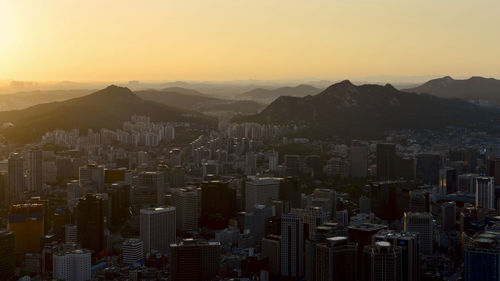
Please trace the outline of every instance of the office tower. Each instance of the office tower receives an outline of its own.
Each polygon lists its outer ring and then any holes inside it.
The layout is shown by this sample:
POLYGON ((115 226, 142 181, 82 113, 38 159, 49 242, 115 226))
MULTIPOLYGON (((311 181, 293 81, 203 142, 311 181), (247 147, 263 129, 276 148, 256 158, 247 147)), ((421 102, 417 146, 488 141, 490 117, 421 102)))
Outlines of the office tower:
POLYGON ((12 277, 15 273, 15 240, 14 233, 5 230, 1 230, 0 233, 0 279, 7 280, 12 277))
POLYGON ((433 185, 439 185, 439 171, 441 167, 441 155, 434 153, 424 153, 417 156, 416 173, 417 180, 424 184, 433 185))
POLYGON ((456 223, 456 203, 454 202, 446 202, 441 205, 441 219, 442 227, 443 231, 450 231, 454 229, 455 229, 456 223))
POLYGON ((470 174, 463 174, 458 176, 458 190, 464 192, 471 193, 475 193, 476 185, 476 178, 480 175, 476 174, 472 174, 468 173, 470 174))
POLYGON ((381 230, 376 234, 372 237, 373 243, 380 241, 385 241, 389 242, 393 245, 400 246, 402 255, 401 260, 401 273, 402 281, 416 281, 420 280, 419 242, 418 237, 418 233, 406 232, 398 232, 390 230, 381 230))
POLYGON ((402 280, 401 267, 402 252, 400 247, 392 244, 386 241, 379 241, 364 247, 363 254, 363 280, 378 281, 398 281, 402 280))
POLYGON ((286 167, 286 176, 289 177, 294 177, 299 175, 300 173, 300 156, 298 155, 285 155, 284 158, 284 164, 286 167))
POLYGON ((9 186, 9 202, 14 203, 22 202, 24 190, 24 160, 19 153, 11 153, 8 162, 9 186))
POLYGON ((185 185, 185 171, 184 167, 180 166, 175 166, 170 172, 171 177, 170 178, 170 184, 172 188, 177 188, 186 186, 185 185))
POLYGON ((364 246, 370 245, 372 242, 372 236, 381 230, 388 229, 386 225, 373 224, 369 223, 362 223, 360 224, 352 225, 348 227, 348 232, 349 242, 358 244, 358 255, 357 253, 358 261, 358 266, 362 266, 361 260, 363 256, 363 250, 364 246))
POLYGON ((268 162, 269 170, 272 172, 277 170, 279 163, 279 155, 277 151, 271 151, 268 158, 268 162))
POLYGON ((91 251, 83 249, 77 249, 79 250, 65 251, 61 251, 53 254, 53 278, 60 280, 87 281, 91 279, 91 251))
POLYGON ((60 180, 68 179, 72 177, 72 167, 71 158, 67 157, 57 157, 56 160, 56 170, 57 172, 56 177, 59 181, 60 180))
POLYGON ((158 251, 162 253, 165 253, 169 251, 169 245, 176 242, 176 207, 158 207, 156 208, 145 208, 140 210, 140 237, 144 244, 144 251, 149 254, 153 251, 158 251))
POLYGON ((144 258, 144 244, 142 240, 138 239, 128 239, 123 242, 122 246, 123 254, 123 263, 128 264, 132 264, 144 258))
POLYGON ((41 239, 44 235, 45 216, 43 204, 15 204, 11 206, 8 217, 9 223, 9 231, 14 232, 15 242, 15 252, 17 260, 22 260, 26 253, 37 253, 41 250, 40 243, 41 239))
POLYGON ((9 177, 8 172, 4 171, 0 171, 0 204, 4 204, 7 206, 8 206, 10 202, 9 189, 9 177))
POLYGON ((28 175, 29 183, 28 190, 31 191, 40 192, 42 189, 42 151, 40 150, 33 150, 28 153, 28 175))
POLYGON ((78 241, 78 229, 77 225, 71 224, 66 224, 65 227, 65 242, 68 243, 77 243, 78 241))
POLYGON ((210 229, 223 229, 227 227, 229 219, 236 215, 236 190, 229 187, 227 183, 216 180, 206 181, 201 183, 201 225, 207 227, 210 229))
POLYGON ((285 214, 282 216, 281 237, 281 273, 282 277, 290 279, 297 279, 304 275, 304 234, 303 223, 301 220, 299 215, 295 214, 285 214))
POLYGON ((200 206, 200 195, 199 190, 193 186, 189 186, 185 188, 178 188, 172 189, 172 197, 171 201, 172 205, 176 208, 176 225, 177 231, 182 232, 197 231, 199 227, 200 213, 201 213, 200 206))
POLYGON ((300 217, 301 221, 304 225, 304 230, 305 239, 307 239, 314 236, 317 227, 321 225, 326 222, 330 221, 330 214, 326 211, 319 207, 306 207, 308 208, 301 209, 295 208, 291 209, 290 213, 298 215, 300 217))
POLYGON ((498 238, 498 231, 491 232, 489 231, 484 231, 465 241, 465 280, 468 281, 496 280, 500 280, 500 244, 498 238))
POLYGON ((410 201, 409 208, 410 212, 421 212, 421 213, 430 211, 429 200, 429 194, 425 192, 421 191, 410 191, 410 201))
POLYGON ((178 148, 173 148, 169 153, 169 163, 171 167, 180 166, 182 166, 182 151, 178 148))
POLYGON ((308 155, 304 157, 305 166, 311 170, 312 170, 312 174, 310 175, 313 177, 319 177, 322 171, 321 159, 319 155, 308 155))
POLYGON ((281 216, 272 216, 274 217, 267 218, 265 222, 265 236, 272 235, 281 235, 281 216))
POLYGON ((104 187, 104 168, 105 167, 92 164, 88 164, 85 166, 83 166, 79 168, 79 180, 80 186, 86 186, 90 185, 96 187, 97 191, 101 191, 104 187))
POLYGON ((395 144, 385 143, 377 144, 377 177, 380 179, 394 179, 396 176, 396 149, 395 144))
POLYGON ((370 191, 370 195, 372 203, 372 212, 378 217, 390 223, 396 220, 400 220, 404 213, 408 208, 410 200, 410 190, 412 189, 412 185, 404 181, 385 181, 381 182, 376 182, 371 184, 370 191))
POLYGON ((111 227, 115 229, 124 224, 128 219, 130 213, 129 209, 131 205, 131 201, 130 196, 131 192, 130 189, 130 185, 126 182, 115 182, 108 188, 105 191, 111 199, 111 219, 108 219, 108 225, 111 221, 111 227))
POLYGON ((175 138, 175 127, 172 126, 172 125, 169 125, 165 126, 165 137, 166 141, 170 142, 174 140, 175 138))
POLYGON ((495 186, 493 177, 476 177, 476 208, 495 209, 495 186))
POLYGON ((364 178, 367 176, 368 166, 368 160, 369 150, 367 145, 359 141, 351 141, 350 158, 350 173, 352 178, 364 178))
POLYGON ((106 211, 106 206, 104 200, 99 196, 91 194, 88 194, 79 200, 77 208, 77 220, 78 238, 83 248, 91 250, 93 254, 100 255, 104 248, 104 223, 106 211))
POLYGON ((274 210, 273 206, 267 205, 255 205, 251 213, 246 213, 245 218, 245 229, 249 229, 251 234, 256 242, 260 242, 260 241, 265 235, 265 223, 267 219, 273 217, 274 210))
POLYGON ((359 209, 360 213, 365 214, 370 214, 371 212, 371 199, 365 196, 361 196, 359 200, 359 209))
POLYGON ((218 242, 207 242, 199 240, 185 239, 182 242, 170 245, 171 249, 171 265, 172 281, 188 281, 215 280, 220 268, 221 258, 221 244, 218 242))
POLYGON ((283 179, 280 184, 280 191, 279 199, 283 201, 288 201, 290 205, 291 208, 300 208, 301 206, 301 188, 300 183, 296 177, 288 177, 284 179, 283 179))
POLYGON ((401 179, 410 180, 414 180, 415 178, 416 169, 415 160, 411 155, 397 155, 396 158, 395 171, 396 169, 396 178, 401 179))
POLYGON ((357 260, 358 245, 355 243, 349 243, 347 237, 338 236, 334 237, 326 238, 326 242, 317 244, 316 249, 315 276, 317 281, 341 281, 356 280, 358 267, 357 260))
POLYGON ((149 171, 147 172, 141 172, 136 176, 132 177, 132 186, 146 186, 154 188, 156 192, 157 200, 157 204, 161 206, 164 202, 164 196, 166 191, 165 186, 165 177, 163 172, 157 171, 153 172, 149 171))
POLYGON ((407 212, 404 216, 404 231, 409 232, 414 232, 419 233, 419 239, 420 249, 422 254, 429 255, 433 253, 433 219, 431 213, 417 213, 407 212))
POLYGON ((277 235, 269 235, 262 239, 262 257, 268 259, 268 269, 271 276, 275 278, 279 278, 280 274, 281 266, 281 236, 277 235))
POLYGON ((265 204, 273 199, 279 199, 280 180, 273 178, 257 178, 254 180, 245 182, 245 209, 247 212, 252 211, 255 205, 265 204))
POLYGON ((444 195, 456 192, 457 190, 457 170, 449 167, 445 167, 447 168, 440 169, 439 176, 440 180, 439 181, 440 193, 444 195))
POLYGON ((157 206, 157 191, 155 187, 147 186, 132 186, 131 191, 131 195, 132 215, 138 215, 141 208, 148 207, 157 206))
POLYGON ((125 181, 125 175, 126 169, 122 168, 117 168, 119 169, 104 169, 104 183, 107 184, 112 184, 117 182, 121 182, 125 181))
POLYGON ((329 217, 333 220, 336 218, 337 200, 337 195, 335 190, 331 189, 323 189, 317 188, 313 191, 312 196, 312 200, 311 202, 312 206, 318 207, 322 207, 324 211, 328 213, 329 217))
POLYGON ((493 177, 495 181, 493 182, 499 182, 500 184, 500 157, 494 157, 490 156, 486 161, 486 176, 489 177, 493 177))

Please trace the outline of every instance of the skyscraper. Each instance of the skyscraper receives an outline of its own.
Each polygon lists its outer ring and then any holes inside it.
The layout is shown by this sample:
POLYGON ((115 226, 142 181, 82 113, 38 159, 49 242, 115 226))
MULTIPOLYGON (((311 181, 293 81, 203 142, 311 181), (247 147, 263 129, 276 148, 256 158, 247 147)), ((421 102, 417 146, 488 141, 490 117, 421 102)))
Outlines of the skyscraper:
POLYGON ((439 171, 441 167, 441 155, 434 153, 424 153, 417 156, 416 173, 417 180, 418 180, 424 184, 437 185, 439 184, 439 171))
POLYGON ((293 279, 299 279, 304 273, 304 234, 303 223, 301 220, 299 215, 295 214, 285 214, 282 216, 281 239, 281 274, 284 278, 293 279))
POLYGON ((32 191, 38 192, 42 190, 42 151, 40 150, 33 150, 28 153, 28 162, 29 184, 29 190, 32 191))
POLYGON ((221 243, 217 242, 207 242, 199 240, 186 239, 179 243, 170 244, 171 250, 171 264, 172 280, 179 281, 215 280, 220 268, 221 243))
POLYGON ((77 208, 77 220, 78 240, 80 241, 83 248, 90 249, 95 254, 99 255, 104 249, 104 217, 106 212, 104 200, 99 196, 91 194, 88 194, 79 200, 77 208))
POLYGON ((23 198, 24 186, 24 168, 23 164, 24 160, 19 153, 11 153, 8 162, 9 186, 9 201, 12 203, 20 202, 23 198))
POLYGON ((396 149, 395 144, 387 143, 378 143, 377 146, 377 177, 380 179, 394 179, 396 176, 396 149))
POLYGON ((300 208, 301 206, 301 188, 299 180, 295 177, 288 177, 284 179, 283 179, 280 184, 280 200, 289 202, 291 208, 300 208))
POLYGON ((454 229, 456 225, 456 203, 454 202, 446 202, 441 205, 441 217, 442 229, 445 231, 450 231, 454 229))
POLYGON ((364 280, 377 281, 398 281, 402 280, 401 269, 402 252, 400 247, 392 244, 386 241, 374 242, 372 245, 365 246, 363 252, 363 270, 364 280))
POLYGON ((194 186, 183 188, 178 188, 172 189, 172 204, 176 209, 176 227, 179 232, 198 231, 201 210, 200 209, 200 191, 194 186))
POLYGON ((176 207, 158 207, 156 208, 145 208, 140 210, 140 237, 144 244, 144 250, 147 254, 154 250, 164 253, 169 252, 169 245, 176 242, 176 207))
POLYGON ((423 254, 429 255, 433 253, 433 219, 431 213, 418 213, 406 212, 404 215, 404 231, 409 232, 415 232, 419 234, 419 239, 420 249, 423 254))
POLYGON ((476 208, 495 209, 495 186, 493 177, 476 177, 476 208))
POLYGON ((338 237, 333 237, 327 238, 325 243, 316 244, 316 260, 315 264, 316 278, 317 281, 342 281, 357 280, 357 269, 358 271, 357 259, 358 245, 355 243, 349 243, 347 237, 336 236, 338 237))
POLYGON ((79 250, 68 251, 68 252, 63 251, 59 252, 53 254, 53 279, 63 280, 86 281, 91 279, 91 252, 88 250, 77 249, 79 250))
POLYGON ((468 281, 493 280, 500 280, 500 270, 499 266, 500 262, 500 244, 498 238, 499 233, 496 231, 485 231, 479 233, 465 241, 465 280, 468 281))
POLYGON ((350 156, 350 171, 351 177, 356 178, 364 178, 367 176, 368 168, 368 158, 369 150, 367 145, 359 141, 352 141, 351 145, 350 156))
POLYGON ((42 247, 40 245, 41 239, 44 235, 44 225, 45 219, 44 206, 41 204, 15 204, 11 206, 9 213, 9 231, 13 232, 15 239, 15 252, 17 260, 22 260, 26 253, 38 253, 42 247))
POLYGON ((248 212, 252 211, 256 204, 265 204, 272 199, 279 199, 279 193, 280 183, 278 179, 272 178, 256 178, 255 180, 246 182, 245 185, 245 210, 248 212))
POLYGON ((98 190, 96 191, 101 191, 104 187, 104 168, 105 167, 92 164, 88 164, 85 166, 79 167, 79 181, 81 186, 89 185, 93 185, 98 190))
POLYGON ((123 242, 122 246, 123 252, 123 263, 128 264, 132 264, 144 258, 144 244, 142 240, 138 239, 128 239, 123 242))
POLYGON ((14 234, 15 233, 3 230, 0 233, 0 279, 7 280, 12 277, 15 273, 15 249, 14 234))
POLYGON ((227 183, 216 180, 206 181, 201 183, 201 225, 213 229, 222 229, 226 228, 228 224, 228 220, 236 215, 236 190, 229 187, 227 183))
POLYGON ((281 267, 281 236, 275 235, 269 235, 262 239, 262 256, 268 259, 268 265, 269 273, 275 278, 279 278, 281 267))

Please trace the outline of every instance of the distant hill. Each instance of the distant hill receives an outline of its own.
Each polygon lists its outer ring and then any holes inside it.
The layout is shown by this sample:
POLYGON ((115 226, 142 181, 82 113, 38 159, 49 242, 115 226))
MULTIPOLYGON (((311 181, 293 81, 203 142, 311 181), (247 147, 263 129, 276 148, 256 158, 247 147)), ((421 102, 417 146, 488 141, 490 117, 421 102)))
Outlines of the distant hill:
POLYGON ((196 90, 187 88, 179 87, 168 87, 163 89, 160 91, 169 92, 173 92, 181 94, 199 96, 207 96, 207 94, 205 94, 196 90))
POLYGON ((237 113, 246 115, 251 114, 255 114, 259 112, 266 107, 264 104, 253 101, 232 101, 230 102, 203 106, 203 107, 199 108, 199 111, 206 112, 229 111, 235 112, 237 113))
POLYGON ((308 85, 302 85, 304 84, 293 87, 283 87, 275 89, 269 89, 259 88, 248 91, 239 96, 243 98, 249 100, 257 101, 265 103, 269 103, 273 101, 277 98, 281 96, 303 97, 309 95, 314 95, 322 91, 321 90, 312 86, 308 85))
POLYGON ((0 95, 0 111, 23 109, 32 106, 39 104, 66 100, 87 95, 95 91, 96 90, 80 89, 73 90, 43 90, 19 92, 16 93, 0 95))
POLYGON ((56 102, 37 105, 23 110, 0 112, 0 123, 11 122, 15 126, 4 130, 0 132, 7 140, 18 142, 29 142, 38 140, 45 132, 58 128, 63 129, 77 128, 85 132, 90 128, 96 129, 105 128, 115 129, 122 127, 122 123, 130 118, 134 114, 151 116, 152 121, 187 121, 202 125, 215 125, 214 120, 196 112, 172 107, 140 98, 127 88, 113 85, 89 95, 61 102, 56 102))
POLYGON ((459 99, 446 99, 426 94, 418 94, 401 92, 389 84, 384 86, 376 85, 369 85, 355 86, 347 80, 330 86, 322 92, 314 96, 298 97, 281 96, 258 114, 234 119, 238 122, 252 122, 282 124, 297 124, 305 127, 301 135, 312 138, 318 138, 334 136, 369 138, 383 136, 388 130, 411 129, 433 129, 448 126, 468 126, 500 119, 500 110, 483 108, 459 99))
POLYGON ((487 101, 493 105, 500 106, 500 81, 493 78, 473 77, 463 80, 456 80, 448 76, 445 77, 431 80, 417 87, 403 90, 407 92, 422 93, 427 93, 441 97, 452 98, 457 98, 469 100, 480 100, 487 101))
POLYGON ((199 108, 199 107, 227 102, 228 101, 200 94, 195 94, 200 92, 193 90, 178 88, 167 88, 173 90, 179 90, 183 92, 183 93, 173 91, 161 90, 162 91, 154 90, 150 90, 136 91, 135 94, 140 97, 144 99, 160 103, 169 106, 181 108, 194 110, 199 108))

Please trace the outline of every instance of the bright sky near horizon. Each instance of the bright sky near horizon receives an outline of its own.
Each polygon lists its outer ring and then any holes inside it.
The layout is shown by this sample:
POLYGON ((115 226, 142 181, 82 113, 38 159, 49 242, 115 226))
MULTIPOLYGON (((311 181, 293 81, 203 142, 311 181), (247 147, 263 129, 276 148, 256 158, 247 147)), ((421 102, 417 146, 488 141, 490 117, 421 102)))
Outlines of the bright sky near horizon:
POLYGON ((42 0, 24 1, 0 0, 0 80, 7 79, 47 81, 66 80, 78 81, 133 80, 204 80, 318 78, 352 78, 376 75, 406 75, 410 76, 436 74, 459 76, 481 75, 500 78, 500 1, 496 0, 269 0, 135 0, 108 1, 42 0))

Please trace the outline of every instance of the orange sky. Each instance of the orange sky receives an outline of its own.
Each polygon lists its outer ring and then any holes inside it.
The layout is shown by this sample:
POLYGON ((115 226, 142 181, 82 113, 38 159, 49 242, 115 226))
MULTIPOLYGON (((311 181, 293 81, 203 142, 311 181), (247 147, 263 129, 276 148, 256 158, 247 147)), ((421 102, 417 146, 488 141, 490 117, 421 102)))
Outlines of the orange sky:
POLYGON ((410 76, 436 74, 459 76, 481 75, 491 77, 500 77, 500 0, 438 0, 246 0, 183 0, 101 1, 44 0, 22 1, 0 0, 0 80, 12 79, 45 81, 68 80, 76 81, 145 80, 212 80, 309 78, 328 79, 365 77, 375 75, 395 75, 410 76))

